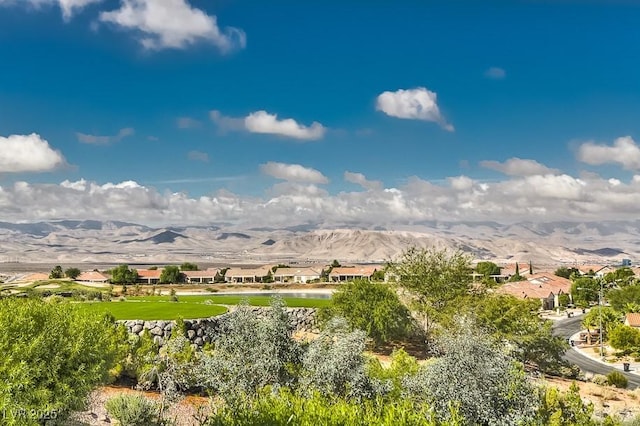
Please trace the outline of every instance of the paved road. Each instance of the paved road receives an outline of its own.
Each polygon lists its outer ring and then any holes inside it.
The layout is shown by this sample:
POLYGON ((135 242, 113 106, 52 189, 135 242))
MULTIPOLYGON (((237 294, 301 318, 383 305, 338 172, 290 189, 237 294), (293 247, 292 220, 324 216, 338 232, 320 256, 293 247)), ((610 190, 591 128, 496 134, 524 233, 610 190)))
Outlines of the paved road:
MULTIPOLYGON (((564 358, 581 368, 583 371, 588 372, 606 375, 612 370, 616 370, 614 367, 608 366, 583 355, 571 347, 565 353, 564 358)), ((581 330, 581 322, 582 318, 579 316, 577 317, 564 319, 555 322, 554 327, 554 334, 567 338, 581 330)), ((628 378, 629 389, 640 387, 640 376, 635 374, 626 373, 618 369, 621 372, 628 378)))

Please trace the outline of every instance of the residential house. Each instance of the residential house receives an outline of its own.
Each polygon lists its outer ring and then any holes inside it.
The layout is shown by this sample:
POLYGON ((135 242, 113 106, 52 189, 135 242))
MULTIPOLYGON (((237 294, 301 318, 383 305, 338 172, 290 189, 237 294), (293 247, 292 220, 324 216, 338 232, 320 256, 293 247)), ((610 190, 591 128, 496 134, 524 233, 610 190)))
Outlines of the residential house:
POLYGON ((590 264, 585 265, 580 265, 576 266, 580 274, 584 276, 592 276, 596 278, 601 278, 606 274, 615 270, 615 269, 610 266, 606 265, 590 264))
POLYGON ((548 271, 527 276, 525 280, 506 283, 497 288, 496 292, 503 294, 507 294, 524 299, 535 299, 540 300, 542 308, 546 310, 553 309, 559 306, 559 296, 562 294, 570 294, 571 284, 571 280, 561 277, 556 276, 548 271))
POLYGON ((625 319, 624 324, 628 326, 640 329, 640 313, 627 313, 625 319))
POLYGON ((182 271, 186 278, 186 282, 191 284, 196 283, 201 284, 206 283, 210 283, 214 282, 216 276, 220 270, 216 268, 210 268, 205 270, 199 271, 182 271))
POLYGON ((315 280, 319 280, 322 272, 320 268, 305 267, 299 268, 292 267, 286 268, 277 268, 273 275, 274 281, 282 283, 286 282, 295 283, 306 283, 315 280))
POLYGON ((381 267, 378 265, 371 265, 369 266, 359 266, 341 267, 337 267, 333 268, 329 275, 329 281, 335 282, 350 281, 357 279, 371 280, 372 275, 381 267))
POLYGON ((151 270, 147 269, 137 269, 138 278, 137 282, 142 284, 146 284, 151 285, 160 283, 160 276, 162 272, 162 269, 151 270))
POLYGON ((262 282, 263 277, 267 276, 270 272, 270 268, 267 266, 257 268, 230 268, 226 271, 225 276, 225 282, 230 283, 247 283, 262 282))
POLYGON ((530 275, 530 270, 534 268, 527 262, 515 262, 501 266, 501 270, 499 275, 494 275, 490 276, 498 282, 505 282, 512 278, 512 277, 516 275, 516 271, 522 277, 526 277, 530 275))
POLYGON ((86 271, 81 273, 76 279, 76 281, 79 281, 95 283, 106 283, 109 278, 103 274, 98 271, 94 270, 95 271, 86 271))

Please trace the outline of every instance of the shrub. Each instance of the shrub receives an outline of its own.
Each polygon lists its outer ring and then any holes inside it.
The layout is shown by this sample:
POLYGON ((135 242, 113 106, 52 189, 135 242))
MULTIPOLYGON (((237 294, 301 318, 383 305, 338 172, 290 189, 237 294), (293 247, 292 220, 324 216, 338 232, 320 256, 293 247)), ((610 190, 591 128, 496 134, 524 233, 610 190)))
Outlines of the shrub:
POLYGON ((628 385, 628 381, 626 377, 621 372, 613 370, 608 374, 607 375, 607 382, 611 385, 616 387, 617 388, 626 388, 628 385))
POLYGON ((365 331, 374 341, 377 346, 392 340, 401 339, 408 335, 411 325, 411 320, 409 311, 402 303, 395 292, 387 285, 366 280, 356 280, 341 286, 332 296, 332 304, 328 311, 331 316, 337 316, 345 318, 352 327, 365 331))
POLYGON ((597 375, 594 375, 591 381, 596 384, 602 386, 608 385, 609 384, 608 380, 606 376, 599 374, 595 374, 597 375))
POLYGON ((162 424, 159 418, 159 405, 155 402, 145 397, 141 394, 120 394, 111 398, 107 401, 105 406, 110 416, 117 420, 121 426, 158 426, 162 424))
POLYGON ((94 387, 108 380, 110 370, 122 355, 116 328, 112 317, 89 312, 67 303, 50 304, 38 299, 0 299, 0 353, 4 355, 0 367, 0 412, 4 414, 2 425, 25 425, 38 424, 38 418, 12 418, 12 413, 56 411, 58 418, 64 418, 70 411, 82 408, 86 398, 94 387))

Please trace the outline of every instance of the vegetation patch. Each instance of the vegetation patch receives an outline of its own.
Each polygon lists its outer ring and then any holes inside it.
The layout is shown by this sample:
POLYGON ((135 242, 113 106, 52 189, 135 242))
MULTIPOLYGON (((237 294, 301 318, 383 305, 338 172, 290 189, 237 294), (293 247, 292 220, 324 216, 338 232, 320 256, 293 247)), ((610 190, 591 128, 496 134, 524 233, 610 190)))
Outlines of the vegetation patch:
POLYGON ((227 308, 223 306, 192 302, 183 301, 177 302, 162 301, 126 300, 127 301, 99 302, 90 302, 78 304, 86 311, 98 313, 110 313, 118 320, 129 320, 133 319, 148 320, 175 320, 181 318, 205 318, 220 315, 227 312, 227 308))

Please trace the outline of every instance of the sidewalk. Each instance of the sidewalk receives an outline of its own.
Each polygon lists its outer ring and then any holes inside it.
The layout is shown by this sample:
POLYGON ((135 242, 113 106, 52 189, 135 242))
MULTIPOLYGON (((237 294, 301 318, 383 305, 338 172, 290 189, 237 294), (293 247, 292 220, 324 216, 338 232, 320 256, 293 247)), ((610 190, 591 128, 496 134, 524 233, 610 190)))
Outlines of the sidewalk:
MULTIPOLYGON (((575 344, 576 345, 571 347, 582 356, 589 358, 592 360, 609 367, 624 371, 623 361, 609 362, 603 361, 600 356, 599 351, 600 347, 598 343, 589 345, 580 343, 580 333, 585 332, 587 330, 582 330, 571 336, 570 340, 574 340, 575 344), (597 349, 597 352, 593 349, 597 349)), ((628 373, 640 376, 640 362, 629 361, 630 367, 628 373)), ((604 348, 605 353, 611 353, 614 349, 605 345, 604 348)))

